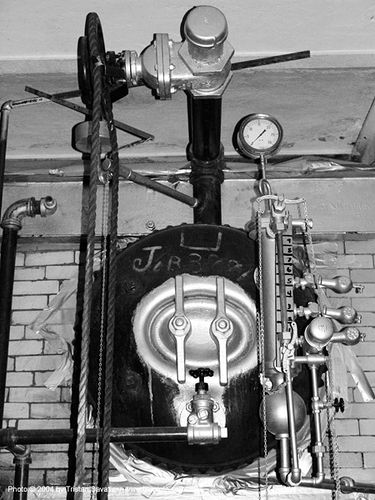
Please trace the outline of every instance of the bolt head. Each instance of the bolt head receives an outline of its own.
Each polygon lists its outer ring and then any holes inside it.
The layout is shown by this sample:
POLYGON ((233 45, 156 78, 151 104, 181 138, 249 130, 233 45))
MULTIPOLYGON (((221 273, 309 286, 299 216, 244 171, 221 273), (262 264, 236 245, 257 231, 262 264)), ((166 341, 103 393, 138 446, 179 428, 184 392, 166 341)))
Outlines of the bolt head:
POLYGON ((198 418, 196 414, 190 414, 188 418, 188 422, 190 425, 194 425, 198 422, 198 418))
POLYGON ((200 409, 198 412, 198 418, 201 420, 208 420, 209 416, 209 411, 206 409, 200 409))

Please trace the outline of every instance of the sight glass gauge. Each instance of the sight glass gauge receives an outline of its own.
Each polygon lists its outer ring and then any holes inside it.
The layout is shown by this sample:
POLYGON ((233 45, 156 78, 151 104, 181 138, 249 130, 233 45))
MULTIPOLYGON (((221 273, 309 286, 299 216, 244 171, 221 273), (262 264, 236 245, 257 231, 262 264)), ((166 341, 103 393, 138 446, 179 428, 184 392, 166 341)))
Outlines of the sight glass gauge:
POLYGON ((273 155, 279 149, 283 135, 283 131, 279 122, 271 116, 266 114, 257 113, 248 115, 241 119, 237 126, 237 132, 236 141, 238 150, 245 156, 253 158, 262 158, 273 155))

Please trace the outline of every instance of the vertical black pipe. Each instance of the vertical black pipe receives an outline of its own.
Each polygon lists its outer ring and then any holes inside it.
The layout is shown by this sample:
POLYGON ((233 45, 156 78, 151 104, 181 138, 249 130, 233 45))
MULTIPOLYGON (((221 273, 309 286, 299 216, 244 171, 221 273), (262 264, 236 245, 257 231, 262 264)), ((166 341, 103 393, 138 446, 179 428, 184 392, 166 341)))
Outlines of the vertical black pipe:
POLYGON ((191 162, 191 169, 190 182, 193 186, 193 196, 199 200, 199 205, 194 210, 194 223, 221 224, 221 184, 223 180, 223 149, 221 143, 221 117, 222 101, 221 97, 195 97, 188 93, 189 144, 188 149, 188 157, 191 162))
POLYGON ((5 167, 6 155, 9 118, 10 112, 12 108, 12 101, 7 101, 1 106, 0 119, 0 216, 2 211, 2 201, 5 167))
POLYGON ((29 474, 29 465, 31 462, 30 447, 22 447, 25 448, 24 453, 21 454, 15 453, 13 463, 15 464, 14 485, 13 500, 27 500, 28 496, 29 474))
POLYGON ((11 311, 14 275, 16 256, 18 229, 4 227, 2 237, 0 272, 0 317, 0 422, 2 427, 4 408, 4 403, 6 382, 9 336, 11 317, 11 311))

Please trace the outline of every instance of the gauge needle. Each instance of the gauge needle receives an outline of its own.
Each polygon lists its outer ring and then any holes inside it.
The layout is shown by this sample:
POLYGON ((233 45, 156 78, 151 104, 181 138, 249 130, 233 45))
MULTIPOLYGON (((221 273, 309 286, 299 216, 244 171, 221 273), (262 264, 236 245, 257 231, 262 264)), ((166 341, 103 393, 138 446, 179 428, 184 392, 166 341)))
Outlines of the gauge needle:
POLYGON ((251 142, 250 146, 252 146, 266 131, 266 129, 265 129, 251 142))

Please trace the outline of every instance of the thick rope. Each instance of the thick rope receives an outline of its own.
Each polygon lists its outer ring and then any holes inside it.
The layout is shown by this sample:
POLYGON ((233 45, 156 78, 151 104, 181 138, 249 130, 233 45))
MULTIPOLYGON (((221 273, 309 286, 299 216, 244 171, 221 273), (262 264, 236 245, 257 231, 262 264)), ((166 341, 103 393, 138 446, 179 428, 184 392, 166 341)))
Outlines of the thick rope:
MULTIPOLYGON (((77 425, 76 450, 75 454, 76 460, 76 466, 74 488, 75 493, 74 497, 78 500, 83 500, 83 484, 85 476, 85 466, 84 462, 86 437, 87 386, 88 388, 89 352, 91 319, 92 297, 94 252, 95 240, 96 206, 97 184, 97 171, 100 161, 100 144, 99 131, 101 115, 102 73, 102 67, 98 64, 93 66, 93 99, 90 168, 89 194, 88 207, 88 221, 84 297, 82 323, 81 348, 79 394, 77 425)), ((93 56, 99 51, 95 42, 96 36, 91 36, 90 43, 90 50, 93 56)), ((95 29, 95 17, 91 16, 89 24, 89 31, 95 29)))
POLYGON ((108 127, 111 145, 112 169, 112 180, 110 190, 111 197, 110 204, 109 225, 110 229, 109 254, 108 289, 107 323, 105 372, 104 406, 102 427, 103 427, 102 449, 101 492, 100 499, 105 500, 108 498, 108 493, 110 461, 110 440, 112 409, 113 379, 113 363, 115 320, 116 290, 116 283, 117 271, 116 267, 117 247, 118 209, 119 165, 117 137, 108 89, 106 89, 104 96, 104 109, 108 127))

